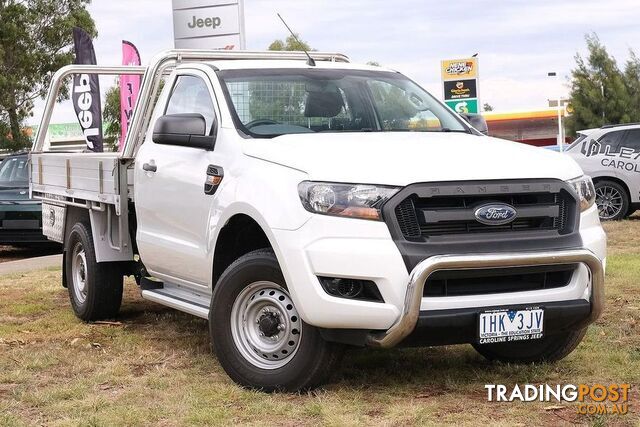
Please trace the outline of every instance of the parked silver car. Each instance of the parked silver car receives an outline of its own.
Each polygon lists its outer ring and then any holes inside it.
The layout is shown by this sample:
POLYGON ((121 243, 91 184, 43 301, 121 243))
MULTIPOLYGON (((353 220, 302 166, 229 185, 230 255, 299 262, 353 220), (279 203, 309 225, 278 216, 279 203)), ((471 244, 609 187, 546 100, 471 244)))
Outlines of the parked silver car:
POLYGON ((640 124, 610 125, 578 132, 578 138, 566 149, 565 153, 573 157, 579 164, 587 175, 591 176, 594 182, 596 191, 596 203, 599 209, 599 215, 602 220, 618 220, 629 216, 640 208, 640 124))

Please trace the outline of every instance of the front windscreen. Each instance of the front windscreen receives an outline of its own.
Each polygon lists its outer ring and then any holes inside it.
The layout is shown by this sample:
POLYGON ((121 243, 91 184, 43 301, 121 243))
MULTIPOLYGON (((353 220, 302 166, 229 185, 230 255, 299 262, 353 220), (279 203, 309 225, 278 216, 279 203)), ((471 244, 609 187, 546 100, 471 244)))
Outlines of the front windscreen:
POLYGON ((27 156, 20 156, 18 157, 9 157, 0 163, 0 188, 7 187, 28 187, 28 177, 27 156))
POLYGON ((415 83, 398 73, 382 71, 315 69, 245 69, 220 71, 219 75, 226 90, 227 101, 238 128, 246 134, 256 137, 270 137, 287 134, 328 132, 420 131, 425 132, 468 132, 468 128, 448 109, 415 83))

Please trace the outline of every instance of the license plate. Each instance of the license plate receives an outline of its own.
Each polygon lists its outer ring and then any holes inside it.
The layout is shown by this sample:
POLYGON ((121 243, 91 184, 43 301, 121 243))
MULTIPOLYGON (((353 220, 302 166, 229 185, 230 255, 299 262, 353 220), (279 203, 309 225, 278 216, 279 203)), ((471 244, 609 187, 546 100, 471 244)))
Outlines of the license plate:
POLYGON ((499 310, 494 310, 480 313, 479 320, 479 343, 482 344, 517 341, 539 339, 543 337, 544 317, 544 310, 540 308, 530 308, 532 309, 513 310, 509 309, 499 310))

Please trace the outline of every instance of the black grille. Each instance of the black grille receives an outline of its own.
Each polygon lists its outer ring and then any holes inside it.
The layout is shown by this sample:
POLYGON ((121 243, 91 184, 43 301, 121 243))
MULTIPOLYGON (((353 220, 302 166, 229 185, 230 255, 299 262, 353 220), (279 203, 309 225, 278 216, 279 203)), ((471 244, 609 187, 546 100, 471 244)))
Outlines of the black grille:
POLYGON ((557 288, 568 285, 577 266, 573 264, 553 266, 516 267, 512 268, 488 269, 449 270, 438 271, 432 274, 425 284, 423 296, 429 297, 461 296, 530 291, 557 288))
POLYGON ((544 231, 562 234, 571 233, 569 217, 576 200, 564 189, 560 189, 556 192, 546 191, 537 191, 529 193, 511 194, 471 194, 459 195, 451 194, 422 197, 412 194, 397 205, 394 210, 399 229, 405 238, 413 240, 435 236, 478 233, 491 233, 533 231, 544 231), (498 225, 488 225, 478 222, 475 216, 476 208, 488 203, 503 203, 513 206, 518 212, 517 218, 508 224, 498 225))

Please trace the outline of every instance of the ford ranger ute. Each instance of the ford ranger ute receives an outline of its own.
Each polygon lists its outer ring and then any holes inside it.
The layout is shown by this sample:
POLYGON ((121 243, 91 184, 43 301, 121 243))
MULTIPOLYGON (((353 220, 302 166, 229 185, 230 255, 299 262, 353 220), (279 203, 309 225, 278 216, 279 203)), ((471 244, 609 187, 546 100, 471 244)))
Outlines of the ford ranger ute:
POLYGON ((384 68, 351 64, 344 55, 313 52, 314 64, 301 52, 174 50, 158 55, 147 68, 70 65, 55 73, 39 130, 46 129, 61 85, 70 74, 143 74, 141 90, 122 153, 46 153, 44 133, 38 133, 31 155, 31 193, 42 201, 44 234, 64 244, 63 279, 75 315, 85 321, 116 317, 122 300, 123 276, 134 276, 145 299, 207 319, 213 350, 228 375, 240 385, 262 390, 302 390, 320 385, 337 368, 346 347, 430 346, 469 343, 487 359, 514 362, 556 361, 573 351, 602 311, 606 240, 598 218, 593 184, 571 157, 486 136, 466 121, 401 73, 384 68))

